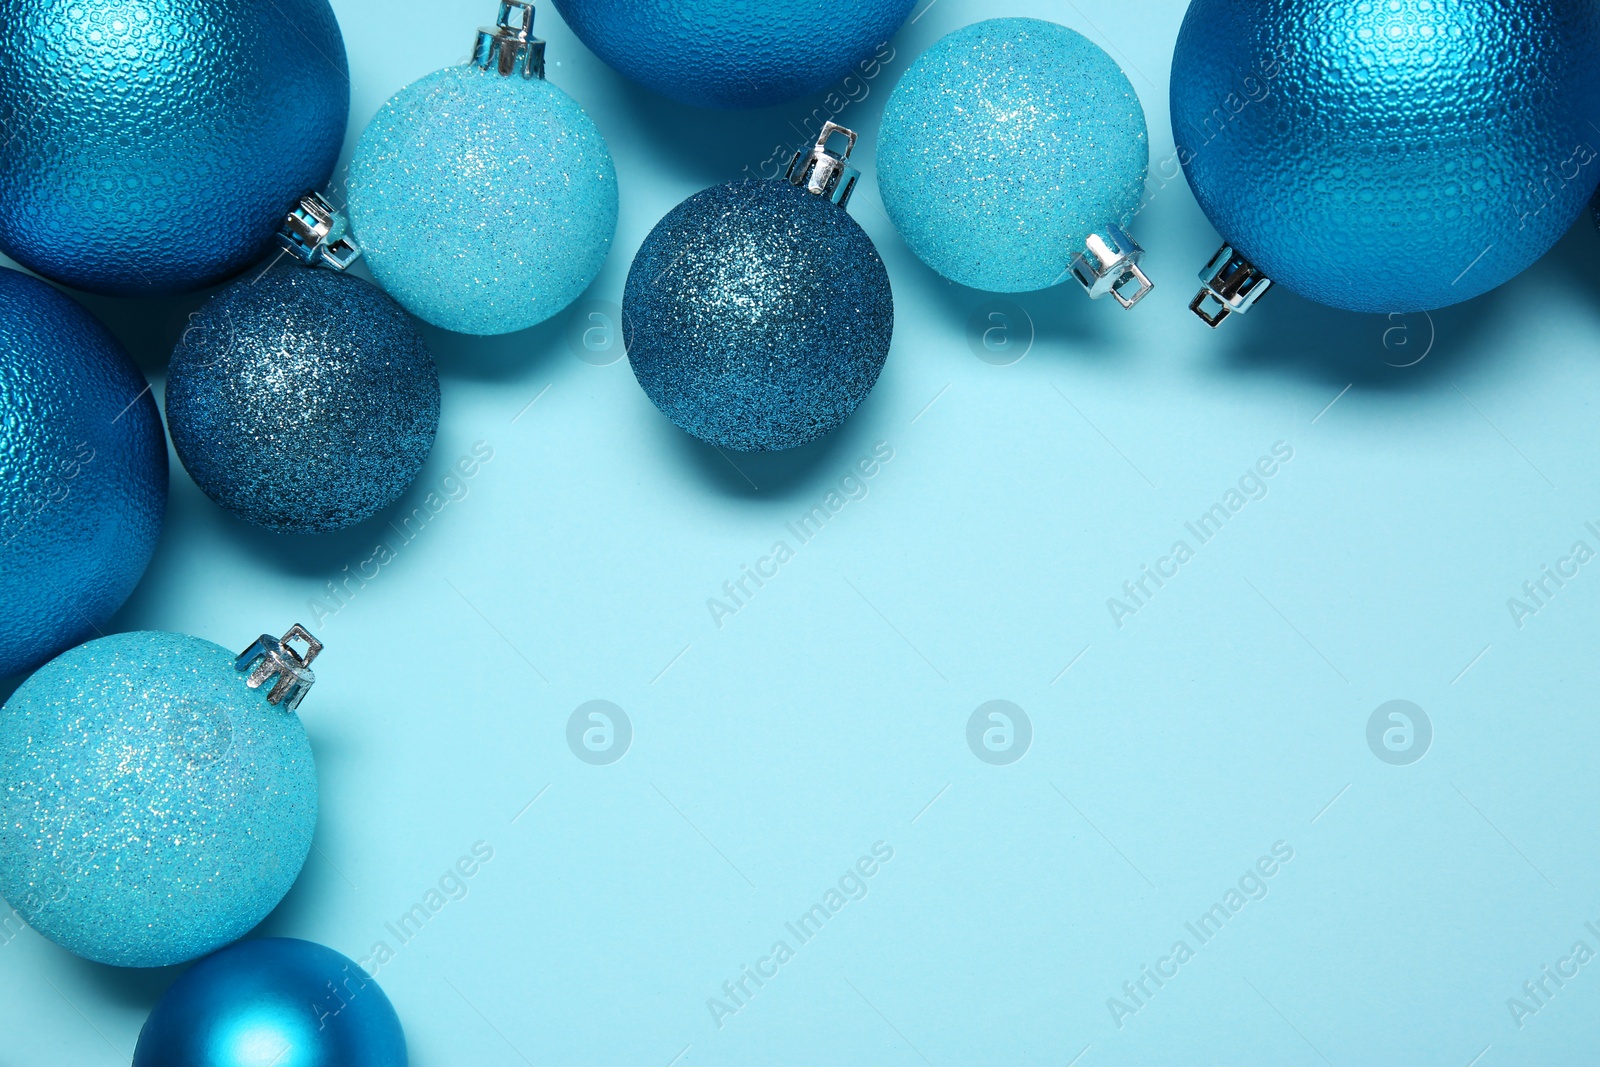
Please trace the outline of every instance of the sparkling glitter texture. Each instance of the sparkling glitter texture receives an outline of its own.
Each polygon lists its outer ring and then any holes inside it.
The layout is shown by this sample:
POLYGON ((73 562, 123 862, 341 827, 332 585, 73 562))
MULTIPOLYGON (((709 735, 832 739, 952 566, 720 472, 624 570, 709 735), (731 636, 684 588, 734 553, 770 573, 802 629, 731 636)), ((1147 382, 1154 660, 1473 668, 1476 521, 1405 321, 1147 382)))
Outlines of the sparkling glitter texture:
POLYGON ((689 198, 660 221, 641 247, 626 281, 623 312, 631 365, 646 394, 678 426, 711 444, 743 451, 773 451, 796 447, 831 431, 847 419, 872 388, 887 357, 893 330, 893 300, 887 273, 870 239, 842 207, 784 182, 749 180, 715 187, 689 198))
POLYGON ((102 963, 131 967, 165 966, 192 959, 242 936, 263 919, 287 893, 308 855, 317 814, 317 783, 310 745, 298 717, 268 704, 266 689, 249 689, 230 651, 194 637, 138 631, 106 637, 70 650, 30 676, 0 711, 0 894, 41 934, 74 953, 102 963))
POLYGON ((914 252, 935 271, 959 284, 994 292, 1026 292, 1050 287, 1068 279, 1072 254, 1084 251, 1088 236, 1109 224, 1127 226, 1139 205, 1148 168, 1148 138, 1143 108, 1121 68, 1092 42, 1066 27, 1036 19, 1008 18, 972 24, 937 41, 903 76, 885 108, 877 154, 879 189, 889 216, 914 252))
POLYGON ((1600 137, 1588 123, 1600 121, 1600 10, 1591 0, 1373 0, 1333 3, 1322 0, 1193 0, 1180 33, 1171 79, 1174 133, 1190 184, 1205 212, 1225 239, 1276 282, 1329 306, 1367 312, 1413 312, 1462 302, 1508 281, 1541 257, 1578 217, 1600 178, 1600 137))
POLYGON ((9 0, 0 19, 0 120, 5 148, 0 153, 0 249, 30 269, 77 288, 119 295, 150 295, 194 290, 238 272, 257 259, 297 197, 328 182, 341 147, 348 119, 349 82, 342 36, 326 0, 9 0))
POLYGON ((500 76, 496 71, 464 66, 437 71, 401 91, 382 108, 361 138, 350 171, 350 219, 374 275, 408 310, 436 326, 466 334, 501 334, 534 326, 563 310, 589 286, 606 259, 617 223, 618 195, 614 164, 600 132, 580 106, 558 88, 542 80, 500 76))
POLYGON ((157 545, 165 508, 168 473, 164 433, 146 380, 116 340, 83 309, 49 285, 16 271, 0 269, 0 678, 28 670, 104 626, 137 585, 157 545))
POLYGON ((166 400, 172 440, 187 471, 206 495, 241 518, 277 531, 308 533, 335 530, 362 521, 397 500, 418 474, 432 447, 439 419, 440 393, 436 368, 414 324, 397 304, 369 283, 331 271, 283 264, 255 280, 241 280, 217 294, 201 310, 177 347, 169 367, 166 400))

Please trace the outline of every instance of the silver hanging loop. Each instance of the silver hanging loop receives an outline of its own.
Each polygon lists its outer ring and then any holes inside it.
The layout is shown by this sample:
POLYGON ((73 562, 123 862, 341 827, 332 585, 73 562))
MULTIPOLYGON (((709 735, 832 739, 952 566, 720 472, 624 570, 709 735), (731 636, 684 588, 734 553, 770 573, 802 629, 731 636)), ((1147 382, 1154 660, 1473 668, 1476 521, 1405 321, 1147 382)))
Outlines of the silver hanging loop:
POLYGON ((267 698, 270 704, 283 706, 285 711, 295 711, 314 683, 316 677, 309 667, 324 647, 301 624, 295 624, 281 639, 263 634, 235 660, 236 671, 251 672, 245 682, 249 688, 258 689, 273 677, 277 679, 267 698), (295 641, 302 641, 306 647, 303 653, 292 647, 295 641))
POLYGON ((1190 310, 1214 330, 1232 315, 1246 313, 1273 284, 1254 264, 1228 244, 1224 244, 1200 275, 1204 287, 1190 304, 1190 310))
POLYGON ((1141 246, 1118 225, 1108 225, 1087 238, 1086 251, 1074 254, 1070 268, 1072 274, 1093 300, 1110 294, 1124 309, 1131 309, 1153 290, 1154 285, 1139 267, 1145 252, 1141 246))
POLYGON ((787 181, 816 195, 823 196, 841 207, 847 207, 861 173, 847 162, 857 140, 856 132, 828 120, 824 125, 816 143, 809 152, 802 150, 794 155, 787 173, 787 181), (836 135, 842 135, 846 142, 842 153, 829 149, 829 143, 836 135))
POLYGON ((348 227, 344 216, 321 194, 314 191, 305 195, 288 215, 277 236, 278 242, 283 249, 307 266, 324 266, 343 272, 361 256, 361 249, 348 234, 348 227))
POLYGON ((524 79, 544 79, 546 41, 533 36, 535 9, 532 0, 501 0, 496 26, 479 29, 472 62, 482 69, 493 69, 503 76, 511 76, 519 72, 524 79))

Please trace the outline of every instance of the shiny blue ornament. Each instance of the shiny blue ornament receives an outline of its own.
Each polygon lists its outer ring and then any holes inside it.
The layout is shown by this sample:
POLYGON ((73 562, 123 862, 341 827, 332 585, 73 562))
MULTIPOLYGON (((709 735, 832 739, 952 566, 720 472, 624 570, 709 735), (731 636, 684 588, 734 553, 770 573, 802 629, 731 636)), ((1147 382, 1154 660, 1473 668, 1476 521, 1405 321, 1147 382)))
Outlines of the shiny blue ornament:
POLYGON ((1202 275, 1205 287, 1193 307, 1211 326, 1248 307, 1274 282, 1330 307, 1373 313, 1407 313, 1460 303, 1499 286, 1538 260, 1580 215, 1600 179, 1594 123, 1600 122, 1600 9, 1590 0, 1390 0, 1335 4, 1317 0, 1193 0, 1182 25, 1171 74, 1172 117, 1179 158, 1203 210, 1228 243, 1202 275))
POLYGON ((575 33, 610 66, 641 85, 686 104, 707 108, 746 109, 788 102, 823 89, 839 86, 842 97, 854 91, 845 79, 870 80, 895 53, 887 44, 911 12, 916 0, 765 0, 757 4, 744 0, 555 0, 556 6, 575 33))
POLYGON ((947 279, 984 291, 1016 293, 1050 288, 1075 275, 1094 296, 1112 294, 1129 307, 1151 289, 1138 265, 1142 252, 1125 231, 1139 208, 1150 158, 1145 116, 1134 89, 1116 62, 1088 39, 1066 27, 1037 19, 1005 18, 972 24, 941 39, 916 61, 897 84, 884 113, 877 156, 879 187, 888 215, 917 256, 947 279))
POLYGON ((303 940, 272 938, 241 942, 200 961, 173 984, 152 1011, 141 1032, 132 1067, 406 1067, 408 1060, 403 1031, 397 1014, 378 984, 352 961, 331 949, 303 940))
POLYGON ((164 432, 146 380, 118 342, 82 308, 49 285, 16 271, 0 269, 0 482, 0 679, 28 670, 104 627, 132 592, 155 551, 165 510, 168 473, 164 432))
POLYGON ((283 899, 308 855, 317 816, 317 783, 311 748, 293 708, 310 684, 307 666, 321 647, 296 627, 307 654, 265 636, 242 657, 200 638, 153 632, 118 633, 71 649, 35 672, 0 710, 0 894, 44 937, 89 960, 124 967, 161 967, 194 959, 246 934, 283 899))

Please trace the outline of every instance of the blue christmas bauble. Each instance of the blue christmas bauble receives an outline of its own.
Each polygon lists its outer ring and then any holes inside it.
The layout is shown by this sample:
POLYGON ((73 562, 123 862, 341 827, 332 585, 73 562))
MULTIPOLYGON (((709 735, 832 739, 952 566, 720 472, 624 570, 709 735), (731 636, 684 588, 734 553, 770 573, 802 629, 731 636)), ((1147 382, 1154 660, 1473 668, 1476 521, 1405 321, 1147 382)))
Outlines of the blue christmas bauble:
POLYGON ((1011 293, 1049 288, 1068 278, 1073 255, 1084 253, 1089 237, 1110 225, 1126 227, 1139 207, 1148 167, 1148 139, 1143 108, 1123 71, 1103 50, 1070 28, 1032 18, 1005 18, 972 24, 941 39, 913 64, 897 85, 884 112, 877 155, 878 186, 889 216, 916 255, 944 277, 975 289, 1011 293))
POLYGON ((758 5, 744 0, 554 0, 571 29, 607 64, 641 85, 684 103, 707 108, 744 109, 783 103, 838 84, 841 97, 859 92, 846 79, 869 80, 894 52, 886 45, 913 9, 915 0, 859 0, 846 4, 825 0, 766 0, 758 5))
POLYGON ((1179 158, 1203 210, 1230 245, 1270 279, 1325 305, 1362 312, 1404 313, 1456 304, 1492 289, 1528 268, 1573 224, 1600 181, 1592 122, 1600 122, 1600 9, 1590 0, 1394 0, 1333 4, 1319 0, 1193 0, 1182 26, 1172 69, 1171 105, 1179 158))
POLYGON ((573 99, 542 79, 504 75, 468 64, 438 71, 403 89, 382 108, 362 136, 350 169, 350 216, 372 272, 390 294, 418 317, 447 330, 476 335, 502 334, 531 327, 562 311, 588 287, 604 264, 617 224, 618 196, 614 163, 597 126, 573 99))
POLYGON ((645 394, 680 428, 714 445, 742 451, 774 451, 800 446, 837 428, 870 392, 887 358, 893 330, 893 298, 887 273, 869 237, 841 206, 786 182, 754 179, 713 187, 684 201, 657 224, 637 254, 626 282, 623 309, 629 359, 645 394))
POLYGON ((165 510, 168 472, 165 436, 147 382, 117 340, 82 308, 46 283, 12 270, 0 269, 0 536, 0 678, 26 671, 103 627, 133 591, 155 551, 165 510))
POLYGON ((352 276, 290 264, 233 284, 212 297, 196 315, 171 358, 166 393, 168 422, 176 451, 193 480, 212 500, 244 520, 282 532, 313 533, 340 529, 362 521, 396 501, 419 473, 431 450, 439 420, 440 392, 436 368, 417 328, 398 305, 377 288, 352 276))
POLYGON ((134 1054, 133 1067, 406 1067, 408 1060, 404 1035, 398 1016, 380 986, 351 960, 331 949, 301 939, 267 938, 235 944, 195 964, 168 989, 145 1022, 134 1054))
POLYGON ((241 937, 285 897, 310 849, 317 812, 317 783, 311 750, 301 722, 236 669, 235 654, 204 640, 170 633, 134 632, 105 637, 71 649, 35 672, 0 710, 0 894, 43 936, 87 959, 123 967, 161 967, 195 958, 241 937))
POLYGON ((328 0, 102 0, 12 0, 0 22, 0 119, 5 123, 5 148, 0 153, 0 250, 40 274, 81 289, 121 296, 189 292, 235 274, 257 259, 297 197, 328 182, 342 145, 348 116, 349 80, 342 38, 328 0))

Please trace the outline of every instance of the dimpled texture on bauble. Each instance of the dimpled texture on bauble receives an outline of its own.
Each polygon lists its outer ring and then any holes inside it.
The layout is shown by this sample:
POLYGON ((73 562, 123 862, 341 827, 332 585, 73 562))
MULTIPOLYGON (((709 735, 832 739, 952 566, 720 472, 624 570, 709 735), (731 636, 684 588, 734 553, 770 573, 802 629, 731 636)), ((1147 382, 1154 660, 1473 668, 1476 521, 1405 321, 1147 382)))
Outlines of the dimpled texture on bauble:
POLYGON ((20 263, 63 284, 100 293, 132 296, 187 292, 224 279, 256 260, 299 197, 328 183, 345 135, 350 93, 343 39, 328 0, 9 0, 0 19, 0 118, 6 146, 0 153, 0 249, 20 263))
POLYGON ((381 109, 361 138, 350 171, 350 220, 373 274, 391 295, 418 317, 447 330, 476 335, 502 334, 531 327, 562 311, 589 286, 605 262, 618 220, 618 192, 614 163, 598 128, 578 104, 558 88, 542 80, 510 77, 469 65, 440 70, 401 90, 381 109))
POLYGON ((168 475, 165 435, 147 381, 119 343, 92 315, 49 285, 17 271, 0 269, 0 679, 28 670, 107 625, 138 583, 159 541, 166 502, 168 475))
POLYGON ((1590 0, 1195 0, 1187 10, 1170 78, 1173 126, 1180 159, 1202 208, 1225 240, 1274 281, 1329 307, 1376 313, 1405 313, 1457 304, 1499 286, 1538 260, 1576 220, 1600 179, 1600 137, 1590 122, 1600 123, 1600 7, 1590 0))
POLYGON ((169 633, 139 632, 108 636, 73 649, 42 667, 0 709, 0 894, 42 935, 86 959, 122 967, 158 967, 191 960, 241 937, 266 917, 290 889, 309 852, 317 815, 317 782, 311 747, 297 716, 267 702, 268 688, 249 689, 231 651, 201 639, 169 633))
POLYGON ((889 215, 914 253, 942 276, 976 289, 1010 293, 1045 289, 1067 279, 1073 254, 1084 252, 1090 235, 1112 225, 1126 227, 1139 206, 1150 161, 1146 120, 1140 101, 1118 63, 1088 39, 1066 27, 1037 19, 1009 18, 975 23, 944 37, 918 58, 897 84, 884 113, 877 152, 879 190, 889 215))

